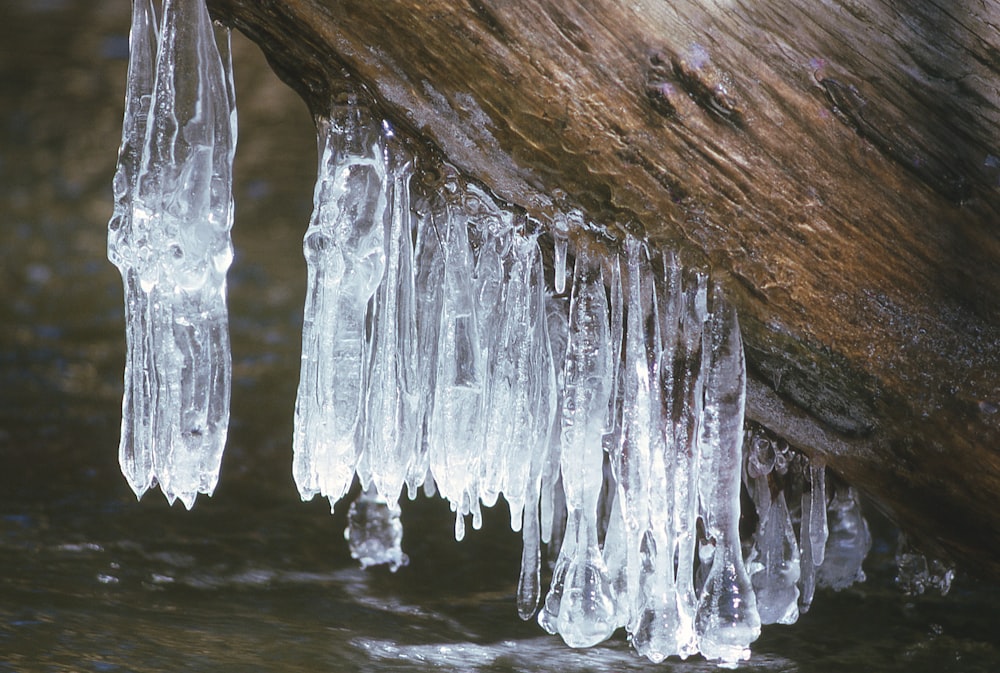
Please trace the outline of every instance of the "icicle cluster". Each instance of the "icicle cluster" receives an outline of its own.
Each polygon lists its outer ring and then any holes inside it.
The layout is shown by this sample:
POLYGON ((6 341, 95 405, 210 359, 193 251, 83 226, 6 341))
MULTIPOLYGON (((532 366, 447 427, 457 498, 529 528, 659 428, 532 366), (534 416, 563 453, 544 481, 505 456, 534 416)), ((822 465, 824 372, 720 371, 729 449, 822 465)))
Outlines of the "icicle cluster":
POLYGON ((478 529, 483 505, 492 506, 502 494, 525 541, 517 607, 524 618, 534 615, 541 601, 541 544, 558 550, 551 585, 538 612, 538 623, 573 646, 589 647, 625 626, 638 650, 653 660, 698 653, 727 664, 746 658, 761 627, 753 587, 743 563, 739 530, 745 365, 736 315, 703 273, 683 274, 676 257, 654 255, 636 238, 625 241, 622 264, 581 241, 575 246, 572 272, 567 274, 567 241, 556 235, 555 290, 568 287, 568 297, 547 291, 535 223, 497 203, 485 192, 450 175, 430 194, 411 190, 412 161, 386 134, 388 127, 348 103, 320 122, 320 161, 313 216, 303 244, 309 273, 300 385, 296 407, 294 475, 303 499, 321 494, 335 503, 357 478, 393 511, 405 486, 412 496, 422 486, 446 497, 456 515, 455 535, 462 539, 467 514, 478 529))
POLYGON ((198 493, 211 494, 215 487, 228 427, 230 384, 230 357, 224 277, 233 257, 230 235, 232 220, 232 166, 236 140, 236 111, 227 30, 221 56, 204 0, 164 0, 162 25, 158 27, 152 0, 134 0, 123 136, 114 183, 115 209, 109 225, 108 257, 121 270, 125 291, 127 350, 120 457, 121 469, 138 497, 157 482, 171 503, 178 498, 190 509, 198 493))
MULTIPOLYGON (((746 659, 763 623, 791 623, 809 606, 817 583, 839 589, 863 578, 860 564, 872 542, 853 490, 838 484, 828 499, 824 466, 793 457, 786 445, 757 430, 744 442, 745 363, 737 317, 704 272, 682 270, 679 260, 629 236, 612 251, 569 234, 586 226, 582 212, 565 212, 544 225, 504 206, 445 166, 434 186, 414 185, 414 161, 387 123, 379 123, 352 92, 319 123, 319 167, 312 218, 302 244, 308 272, 300 383, 295 408, 293 475, 303 500, 322 494, 334 505, 358 478, 363 493, 350 509, 346 539, 361 565, 404 566, 399 497, 437 491, 452 504, 457 539, 503 496, 524 542, 517 611, 576 648, 594 645, 624 627, 637 651, 654 661, 698 653, 727 667, 746 659), (757 525, 745 566, 739 526, 742 482, 756 507, 757 525), (546 281, 539 238, 544 230, 552 239, 553 278, 546 281), (552 568, 551 585, 542 591, 542 549, 547 546, 552 568)), ((165 0, 159 32, 151 0, 134 0, 127 99, 107 251, 125 281, 128 350, 120 454, 122 469, 138 496, 157 482, 168 498, 191 506, 197 494, 214 491, 227 431, 230 375, 225 276, 232 259, 232 164, 237 126, 227 31, 221 57, 203 0, 165 0)))
POLYGON ((791 450, 786 442, 772 437, 755 425, 747 440, 744 479, 756 512, 757 524, 748 558, 748 567, 756 594, 762 624, 792 624, 809 609, 817 586, 840 590, 865 579, 862 564, 873 542, 867 524, 862 514, 858 495, 853 489, 834 477, 828 476, 822 463, 812 462, 791 450), (827 497, 827 480, 833 485, 833 497, 827 497))

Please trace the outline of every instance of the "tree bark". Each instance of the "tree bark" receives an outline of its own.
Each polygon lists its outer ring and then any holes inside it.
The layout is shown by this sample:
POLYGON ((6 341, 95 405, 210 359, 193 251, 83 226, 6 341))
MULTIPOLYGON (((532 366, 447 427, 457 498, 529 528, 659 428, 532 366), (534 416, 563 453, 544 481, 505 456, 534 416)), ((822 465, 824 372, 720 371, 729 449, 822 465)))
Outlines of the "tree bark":
POLYGON ((751 379, 748 414, 868 492, 906 530, 974 572, 1000 578, 1000 130, 1000 5, 989 0, 853 0, 749 2, 742 0, 422 0, 208 0, 212 11, 259 43, 277 73, 302 95, 316 115, 327 110, 345 70, 372 93, 387 116, 434 146, 454 164, 502 197, 537 215, 576 206, 613 238, 634 230, 727 278, 730 297, 739 309, 751 379))

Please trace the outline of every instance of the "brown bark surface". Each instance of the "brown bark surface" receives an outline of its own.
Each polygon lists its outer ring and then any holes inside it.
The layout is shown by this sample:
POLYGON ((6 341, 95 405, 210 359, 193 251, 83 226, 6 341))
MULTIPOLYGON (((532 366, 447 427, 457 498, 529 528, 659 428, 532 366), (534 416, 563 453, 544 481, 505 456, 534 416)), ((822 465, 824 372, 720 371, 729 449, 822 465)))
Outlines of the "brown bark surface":
POLYGON ((388 117, 434 145, 454 164, 502 197, 538 215, 575 205, 612 235, 631 228, 728 278, 730 296, 739 308, 751 377, 748 414, 865 490, 906 529, 975 572, 1000 578, 1000 4, 989 0, 858 1, 588 0, 209 0, 213 12, 258 42, 277 72, 322 115, 345 69, 372 92, 388 117))

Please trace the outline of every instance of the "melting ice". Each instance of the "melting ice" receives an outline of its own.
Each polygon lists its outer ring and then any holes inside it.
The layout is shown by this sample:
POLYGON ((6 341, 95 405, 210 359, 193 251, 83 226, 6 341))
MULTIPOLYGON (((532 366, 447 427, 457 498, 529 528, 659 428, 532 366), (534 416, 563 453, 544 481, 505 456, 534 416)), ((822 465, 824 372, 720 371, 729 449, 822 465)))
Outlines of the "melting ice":
MULTIPOLYGON (((399 137, 365 106, 361 91, 348 91, 318 125, 319 163, 312 216, 302 244, 308 273, 300 380, 295 408, 293 475, 303 500, 320 494, 334 504, 359 480, 362 494, 350 507, 346 539, 361 565, 403 566, 400 494, 439 493, 451 503, 458 540, 502 495, 524 543, 516 609, 574 647, 592 646, 624 628, 636 650, 653 661, 698 654, 729 667, 746 658, 762 624, 794 622, 809 607, 817 584, 839 589, 862 579, 861 562, 872 542, 854 493, 759 427, 744 435, 745 365, 738 321, 719 284, 636 238, 599 243, 580 233, 591 226, 577 210, 541 223, 502 203, 446 165, 432 166, 437 181, 413 180, 420 167, 399 137), (742 487, 755 505, 757 524, 745 556, 739 528, 742 487), (549 589, 541 587, 543 556, 552 567, 549 589), (553 272, 547 278, 542 257, 551 255, 553 272)), ((224 278, 231 260, 231 176, 236 127, 228 38, 220 54, 203 0, 165 0, 159 27, 150 0, 134 0, 127 99, 107 252, 124 277, 128 344, 120 453, 123 472, 138 496, 158 482, 168 498, 191 506, 197 494, 213 491, 226 435, 230 373, 224 278)))
POLYGON ((611 247, 580 237, 571 240, 568 221, 538 222, 501 203, 448 167, 435 167, 438 182, 414 181, 415 161, 387 124, 369 114, 353 93, 320 124, 320 165, 313 216, 303 244, 309 272, 295 436, 294 474, 303 499, 320 493, 335 503, 358 477, 363 493, 352 506, 348 539, 363 564, 401 564, 398 499, 405 488, 412 498, 421 487, 450 501, 459 540, 470 515, 474 528, 481 526, 481 509, 503 496, 524 542, 516 608, 573 647, 594 646, 623 626, 636 649, 653 661, 698 653, 725 666, 746 659, 763 623, 792 623, 809 605, 817 580, 838 588, 858 579, 867 543, 854 492, 839 489, 828 503, 825 469, 802 459, 759 429, 744 436, 745 365, 738 321, 719 286, 702 271, 685 271, 674 254, 661 254, 632 236, 611 247), (740 497, 744 482, 757 510, 758 525, 745 560, 740 535, 740 497), (554 277, 546 278, 540 242, 550 234, 554 252, 554 277), (540 586, 545 546, 553 569, 547 592, 540 586))
POLYGON ((178 498, 190 509, 198 493, 213 493, 228 429, 231 362, 225 289, 226 273, 232 259, 232 166, 236 140, 236 111, 227 30, 221 56, 204 0, 164 0, 162 24, 158 26, 151 0, 134 0, 123 138, 114 182, 115 208, 109 225, 108 256, 121 272, 124 281, 127 334, 127 352, 120 455, 121 469, 138 497, 157 482, 171 503, 178 498))

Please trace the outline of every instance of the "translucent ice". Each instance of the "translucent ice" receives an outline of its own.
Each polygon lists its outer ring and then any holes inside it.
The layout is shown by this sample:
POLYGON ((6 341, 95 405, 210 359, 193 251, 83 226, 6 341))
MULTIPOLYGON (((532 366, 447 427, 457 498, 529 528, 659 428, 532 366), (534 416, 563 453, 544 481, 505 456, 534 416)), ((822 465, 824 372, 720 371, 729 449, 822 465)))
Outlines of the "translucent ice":
POLYGON ((753 587, 744 566, 739 534, 740 495, 745 389, 745 366, 740 334, 734 310, 724 304, 721 290, 717 285, 713 290, 713 310, 709 334, 711 364, 706 381, 704 419, 699 444, 703 457, 710 457, 711 473, 701 480, 702 498, 706 515, 706 534, 715 547, 710 570, 700 597, 696 620, 699 648, 706 658, 729 666, 749 657, 749 646, 760 634, 760 622, 753 587))
MULTIPOLYGON (((486 379, 485 364, 478 320, 476 296, 473 288, 474 262, 468 236, 468 219, 459 202, 452 202, 435 216, 433 223, 440 248, 442 275, 442 293, 437 330, 438 339, 433 389, 433 401, 427 426, 429 466, 441 495, 450 501, 459 518, 478 509, 478 470, 483 422, 482 398, 486 379)), ((456 538, 461 536, 461 522, 456 520, 456 538)))
POLYGON ((393 154, 389 200, 390 215, 386 220, 387 263, 384 277, 376 295, 371 339, 369 384, 367 390, 364 441, 357 474, 364 485, 372 481, 378 493, 392 506, 397 502, 408 474, 418 461, 421 432, 419 409, 420 397, 417 361, 415 258, 413 243, 413 213, 410 206, 410 182, 412 175, 412 161, 399 148, 393 154))
POLYGON ((151 88, 151 56, 155 22, 149 2, 134 3, 127 107, 122 146, 115 182, 116 210, 109 226, 109 258, 120 268, 125 283, 128 348, 120 457, 128 481, 139 496, 156 481, 170 502, 178 498, 189 508, 198 493, 213 493, 228 429, 231 362, 225 290, 226 274, 232 259, 232 165, 236 141, 236 112, 227 32, 222 57, 217 46, 214 30, 203 0, 165 0, 151 88), (136 162, 137 144, 142 137, 142 150, 136 162))
MULTIPOLYGON (((350 507, 345 536, 361 565, 402 566, 399 494, 441 494, 454 512, 456 539, 503 495, 523 544, 516 608, 573 647, 593 646, 623 626, 637 651, 654 661, 697 653, 728 667, 746 658, 763 622, 789 623, 809 606, 817 582, 838 588, 863 577, 860 566, 871 540, 852 491, 835 488, 827 517, 826 468, 804 462, 784 441, 760 434, 743 446, 745 363, 736 314, 704 271, 684 271, 678 256, 636 238, 587 240, 591 224, 575 209, 541 223, 463 179, 453 166, 434 164, 429 171, 390 125, 372 114, 361 90, 348 90, 318 126, 320 158, 312 217, 302 245, 308 268, 301 373, 295 412, 293 475, 303 499, 323 494, 333 505, 358 477, 363 493, 350 507), (742 475, 759 522, 745 567, 739 531, 742 475), (552 581, 539 610, 542 561, 554 562, 552 581), (542 252, 551 242, 553 273, 547 281, 542 252)), ((202 0, 167 0, 159 39, 150 0, 134 0, 127 102, 107 250, 125 282, 129 346, 120 453, 123 470, 137 494, 160 482, 168 498, 191 502, 214 487, 228 420, 229 367, 224 277, 232 257, 230 175, 236 134, 230 59, 220 57, 202 0)), ((940 583, 922 556, 899 556, 922 586, 940 583)))
POLYGON ((779 492, 772 502, 768 491, 765 496, 770 501, 766 509, 758 505, 759 521, 749 570, 756 595, 761 624, 792 624, 798 619, 798 605, 799 591, 797 585, 800 573, 799 551, 785 497, 784 492, 779 492))
POLYGON ((568 527, 545 608, 540 616, 541 625, 551 628, 553 622, 566 643, 574 647, 586 647, 605 640, 615 629, 615 603, 606 567, 598 546, 597 517, 598 496, 603 482, 603 432, 610 392, 611 359, 608 306, 598 262, 591 251, 585 248, 577 251, 570 309, 569 335, 564 366, 564 392, 561 427, 561 470, 568 514, 568 527))
POLYGON ((899 537, 895 560, 897 568, 896 583, 908 597, 922 594, 928 590, 936 590, 943 596, 949 592, 954 576, 954 569, 939 559, 929 558, 916 550, 905 535, 901 533, 899 537))
POLYGON ((828 509, 829 533, 824 561, 817 572, 817 585, 839 590, 865 580, 862 564, 872 544, 872 540, 867 523, 861 512, 860 504, 856 491, 845 484, 837 484, 828 509))
POLYGON ((811 461, 809 469, 811 489, 810 494, 812 500, 809 512, 811 519, 809 527, 809 539, 812 549, 813 564, 820 567, 824 562, 828 533, 825 467, 821 462, 811 461))
POLYGON ((362 492, 351 505, 348 512, 348 525, 344 532, 352 558, 359 561, 362 568, 378 565, 386 565, 393 572, 408 564, 409 559, 401 548, 403 530, 398 505, 393 505, 377 494, 373 488, 362 492))
POLYGON ((293 475, 303 500, 320 493, 334 503, 348 490, 354 477, 365 388, 366 322, 370 300, 382 279, 385 266, 385 219, 387 206, 387 170, 381 127, 356 101, 335 107, 328 119, 319 119, 319 168, 315 191, 313 215, 302 243, 308 269, 301 371, 295 414, 293 475))
POLYGON ((131 241, 133 233, 132 210, 153 89, 157 43, 156 20, 151 0, 134 0, 130 33, 130 47, 122 138, 113 186, 115 205, 108 229, 108 257, 120 270, 124 281, 127 351, 119 460, 123 473, 134 492, 140 497, 154 483, 151 426, 153 412, 151 407, 154 383, 150 349, 146 339, 148 329, 145 323, 149 310, 147 293, 140 287, 135 255, 138 251, 131 241))

